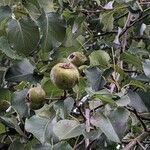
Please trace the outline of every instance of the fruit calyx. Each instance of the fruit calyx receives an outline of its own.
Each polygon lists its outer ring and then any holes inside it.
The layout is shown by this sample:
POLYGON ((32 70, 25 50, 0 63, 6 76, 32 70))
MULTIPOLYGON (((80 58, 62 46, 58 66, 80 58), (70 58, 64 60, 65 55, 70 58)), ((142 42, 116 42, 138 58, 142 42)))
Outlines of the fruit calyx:
POLYGON ((60 64, 59 68, 60 67, 64 69, 72 69, 74 67, 69 63, 62 63, 64 64, 60 64))

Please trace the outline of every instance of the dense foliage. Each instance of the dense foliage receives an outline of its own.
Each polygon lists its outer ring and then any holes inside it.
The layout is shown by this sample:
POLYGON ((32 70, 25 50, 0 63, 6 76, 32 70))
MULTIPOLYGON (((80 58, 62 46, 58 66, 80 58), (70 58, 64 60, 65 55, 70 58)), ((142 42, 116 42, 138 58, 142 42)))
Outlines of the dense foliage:
MULTIPOLYGON (((35 150, 73 150, 77 149, 96 150, 109 150, 122 149, 126 150, 141 149, 146 150, 150 149, 150 47, 150 4, 149 0, 58 0, 1 0, 0 3, 0 141, 0 149, 18 150, 26 150, 30 149, 35 150), (78 51, 85 55, 85 62, 80 60, 83 65, 77 66, 80 73, 79 81, 76 85, 72 83, 69 89, 61 83, 64 90, 58 88, 50 78, 50 72, 53 66, 59 63, 68 62, 67 57, 72 58, 71 53, 78 51)), ((70 81, 74 80, 70 77, 70 81)))

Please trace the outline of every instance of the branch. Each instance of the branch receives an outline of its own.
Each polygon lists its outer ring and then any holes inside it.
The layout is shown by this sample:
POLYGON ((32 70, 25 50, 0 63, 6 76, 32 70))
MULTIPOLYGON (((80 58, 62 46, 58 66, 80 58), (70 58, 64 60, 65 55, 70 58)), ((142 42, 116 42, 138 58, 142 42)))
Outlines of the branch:
POLYGON ((118 32, 116 31, 111 31, 109 32, 105 32, 98 34, 94 35, 95 39, 97 37, 99 37, 112 34, 116 34, 118 32))
POLYGON ((140 135, 134 139, 121 150, 132 150, 135 145, 139 142, 143 141, 145 139, 149 136, 150 136, 150 130, 147 132, 144 131, 141 135, 140 135), (138 141, 138 142, 137 143, 137 141, 138 141))
POLYGON ((92 141, 91 141, 86 149, 86 150, 90 150, 92 146, 97 140, 96 139, 92 141))
POLYGON ((98 106, 92 110, 90 111, 93 112, 94 112, 100 108, 104 107, 106 105, 102 104, 98 106))
POLYGON ((140 116, 141 119, 146 121, 150 121, 150 118, 146 117, 140 116))
MULTIPOLYGON (((85 125, 86 123, 86 132, 90 132, 90 111, 87 107, 87 109, 85 109, 85 114, 86 120, 85 125)), ((85 141, 85 147, 88 148, 88 147, 90 143, 90 139, 88 138, 86 138, 85 141)), ((88 149, 89 150, 90 150, 90 148, 88 149)))
POLYGON ((74 150, 78 150, 81 145, 86 141, 84 139, 76 145, 73 149, 74 150))
POLYGON ((144 15, 141 17, 137 19, 124 29, 123 30, 120 34, 119 37, 121 37, 125 34, 128 29, 129 29, 137 23, 142 20, 148 17, 150 14, 145 14, 147 15, 144 15))

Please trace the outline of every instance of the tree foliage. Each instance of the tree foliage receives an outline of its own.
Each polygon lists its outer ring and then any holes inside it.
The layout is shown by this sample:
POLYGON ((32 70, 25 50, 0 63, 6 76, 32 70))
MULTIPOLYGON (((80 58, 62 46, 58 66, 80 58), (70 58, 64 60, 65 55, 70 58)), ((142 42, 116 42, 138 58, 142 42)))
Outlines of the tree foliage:
POLYGON ((118 149, 128 150, 131 149, 150 149, 150 55, 150 4, 149 0, 68 0, 2 0, 0 3, 0 137, 1 141, 0 145, 0 149, 11 149, 54 150, 97 149, 107 150, 118 149), (68 90, 66 95, 63 90, 56 87, 52 82, 49 75, 52 68, 55 64, 66 61, 66 59, 71 53, 76 51, 83 52, 87 58, 86 64, 82 68, 79 67, 80 75, 79 83, 73 88, 68 90), (41 109, 35 110, 31 110, 27 102, 29 89, 39 83, 46 93, 44 105, 41 109))

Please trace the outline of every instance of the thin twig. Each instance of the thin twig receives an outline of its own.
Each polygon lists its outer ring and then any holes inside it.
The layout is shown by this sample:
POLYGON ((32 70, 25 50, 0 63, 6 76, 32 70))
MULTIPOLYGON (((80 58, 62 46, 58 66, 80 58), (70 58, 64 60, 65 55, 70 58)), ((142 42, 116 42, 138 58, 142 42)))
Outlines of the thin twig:
POLYGON ((123 14, 122 14, 118 17, 113 20, 116 21, 117 21, 122 18, 126 16, 127 16, 128 12, 127 12, 123 14))
POLYGON ((85 141, 84 139, 76 145, 73 150, 77 150, 85 141))
POLYGON ((119 36, 120 37, 121 37, 125 34, 128 29, 129 29, 137 23, 142 20, 148 17, 150 14, 145 14, 147 15, 144 15, 141 17, 137 19, 124 29, 123 30, 119 36))
POLYGON ((86 120, 86 118, 83 112, 81 107, 79 107, 81 106, 77 107, 80 113, 84 120, 85 122, 86 120))
POLYGON ((76 147, 79 140, 79 136, 80 137, 79 135, 76 140, 74 145, 73 150, 75 150, 76 147))
POLYGON ((102 104, 92 110, 90 111, 93 112, 94 112, 100 108, 101 108, 106 105, 102 104))
MULTIPOLYGON (((85 109, 85 114, 86 120, 85 125, 86 123, 86 132, 90 132, 90 109, 86 108, 88 109, 85 109)), ((90 144, 90 139, 86 138, 85 140, 85 144, 86 150, 90 144)), ((88 150, 90 150, 89 148, 88 150)))
POLYGON ((141 117, 138 113, 135 108, 132 108, 126 107, 129 111, 133 112, 140 122, 145 132, 149 131, 148 130, 144 122, 141 117))
POLYGON ((137 140, 138 145, 144 150, 146 150, 146 148, 141 144, 142 143, 137 140))
POLYGON ((118 32, 116 31, 111 31, 109 32, 105 32, 98 34, 94 35, 95 39, 97 37, 99 37, 112 34, 116 34, 118 32))
POLYGON ((145 117, 141 116, 140 117, 141 119, 146 121, 150 121, 150 118, 145 117))
POLYGON ((142 141, 148 137, 149 135, 150 137, 150 131, 146 132, 144 130, 144 132, 134 139, 121 150, 133 150, 133 148, 137 143, 137 141, 141 142, 142 141))
POLYGON ((86 150, 90 150, 92 146, 97 140, 96 139, 92 141, 91 141, 86 149, 86 150))

